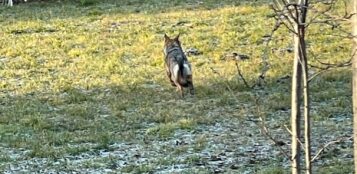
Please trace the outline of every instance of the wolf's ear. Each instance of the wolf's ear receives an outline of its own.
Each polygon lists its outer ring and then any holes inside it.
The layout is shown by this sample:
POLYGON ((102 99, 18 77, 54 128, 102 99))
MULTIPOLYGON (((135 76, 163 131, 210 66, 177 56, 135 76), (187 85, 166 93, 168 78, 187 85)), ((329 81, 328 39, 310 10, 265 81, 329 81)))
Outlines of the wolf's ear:
POLYGON ((171 40, 170 39, 165 32, 164 37, 165 41, 171 40))
POLYGON ((174 38, 174 40, 179 41, 180 33, 174 38))

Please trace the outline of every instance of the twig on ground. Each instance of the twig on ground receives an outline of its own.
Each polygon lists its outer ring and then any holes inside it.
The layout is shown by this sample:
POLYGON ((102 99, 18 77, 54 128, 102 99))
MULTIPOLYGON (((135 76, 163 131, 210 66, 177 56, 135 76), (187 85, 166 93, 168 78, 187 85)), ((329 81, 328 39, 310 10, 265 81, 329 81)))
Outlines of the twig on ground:
POLYGON ((312 158, 311 162, 313 162, 323 153, 326 148, 334 144, 335 144, 339 143, 343 141, 352 140, 353 137, 352 136, 350 137, 341 137, 333 141, 327 143, 319 150, 318 151, 314 157, 312 158))

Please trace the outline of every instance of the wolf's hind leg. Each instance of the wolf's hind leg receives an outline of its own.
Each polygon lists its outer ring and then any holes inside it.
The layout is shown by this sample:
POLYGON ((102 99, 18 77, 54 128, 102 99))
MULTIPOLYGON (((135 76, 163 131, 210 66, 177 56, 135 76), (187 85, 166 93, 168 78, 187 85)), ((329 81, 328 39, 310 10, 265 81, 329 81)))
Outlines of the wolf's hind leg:
POLYGON ((177 91, 179 91, 181 95, 182 99, 184 97, 184 93, 183 88, 181 85, 177 84, 176 83, 177 89, 177 91))
POLYGON ((190 91, 190 94, 193 95, 194 95, 195 91, 194 90, 194 86, 192 80, 192 75, 189 75, 188 78, 187 83, 189 84, 187 85, 190 91))
POLYGON ((193 87, 192 81, 189 85, 190 94, 193 95, 195 94, 194 85, 193 87))

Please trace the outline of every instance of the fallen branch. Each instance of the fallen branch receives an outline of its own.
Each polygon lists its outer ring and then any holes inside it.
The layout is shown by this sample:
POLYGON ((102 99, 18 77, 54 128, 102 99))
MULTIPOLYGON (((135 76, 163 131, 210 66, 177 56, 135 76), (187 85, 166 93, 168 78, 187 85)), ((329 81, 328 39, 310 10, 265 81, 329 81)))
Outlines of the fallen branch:
POLYGON ((352 140, 353 137, 352 136, 350 137, 344 137, 338 138, 338 139, 327 143, 319 150, 318 151, 316 155, 312 158, 311 162, 314 162, 324 151, 327 147, 332 145, 335 144, 339 143, 343 141, 352 140))

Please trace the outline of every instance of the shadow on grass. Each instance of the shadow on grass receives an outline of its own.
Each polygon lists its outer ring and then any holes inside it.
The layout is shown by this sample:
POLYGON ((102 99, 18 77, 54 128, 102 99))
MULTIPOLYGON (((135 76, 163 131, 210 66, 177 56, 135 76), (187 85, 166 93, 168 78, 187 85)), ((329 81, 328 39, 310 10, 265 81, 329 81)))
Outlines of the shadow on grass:
MULTIPOLYGON (((289 89, 289 82, 283 83, 277 83, 278 77, 273 77, 263 89, 250 89, 238 80, 215 79, 211 78, 196 86, 197 95, 193 97, 180 98, 174 87, 171 87, 168 81, 155 84, 119 85, 98 86, 87 89, 79 87, 68 87, 57 93, 39 91, 19 96, 6 94, 2 96, 2 102, 0 108, 0 139, 2 147, 17 149, 25 149, 29 151, 24 158, 39 158, 58 159, 68 155, 77 155, 88 152, 97 154, 101 150, 111 151, 111 144, 123 142, 142 143, 161 140, 167 140, 179 129, 198 131, 195 126, 213 124, 225 119, 231 119, 234 112, 241 114, 244 107, 249 107, 246 115, 254 115, 254 94, 262 95, 264 112, 272 112, 281 111, 278 107, 274 110, 274 106, 289 105, 288 95, 285 90, 289 89), (92 145, 92 147, 86 146, 82 144, 92 145)), ((348 78, 343 75, 327 74, 322 77, 322 81, 331 82, 331 88, 335 88, 336 81, 344 84, 350 82, 348 78)), ((336 93, 336 97, 348 92, 336 93)), ((272 167, 271 172, 277 172, 272 167)))
MULTIPOLYGON (((224 84, 214 83, 210 83, 210 85, 196 85, 197 94, 193 96, 188 95, 182 99, 174 87, 171 87, 169 83, 160 83, 155 85, 143 84, 139 84, 135 86, 108 86, 94 87, 90 89, 85 89, 78 87, 66 88, 57 93, 39 91, 23 95, 18 95, 2 94, 2 99, 0 109, 0 139, 2 143, 9 147, 16 148, 24 148, 35 147, 40 145, 63 146, 67 144, 86 143, 94 143, 101 142, 103 137, 110 137, 111 142, 140 139, 144 138, 136 133, 152 126, 152 124, 159 124, 174 123, 184 119, 193 119, 194 124, 210 124, 220 117, 215 118, 207 117, 207 113, 214 111, 218 106, 223 108, 229 105, 236 104, 234 100, 228 97, 232 92, 225 89, 224 84), (222 95, 226 96, 222 100, 222 95)), ((238 87, 235 91, 239 92, 238 87)))

